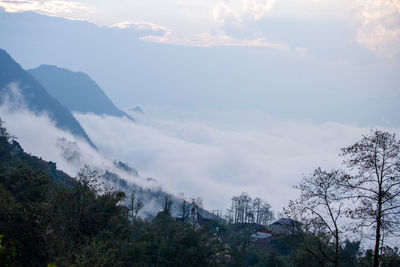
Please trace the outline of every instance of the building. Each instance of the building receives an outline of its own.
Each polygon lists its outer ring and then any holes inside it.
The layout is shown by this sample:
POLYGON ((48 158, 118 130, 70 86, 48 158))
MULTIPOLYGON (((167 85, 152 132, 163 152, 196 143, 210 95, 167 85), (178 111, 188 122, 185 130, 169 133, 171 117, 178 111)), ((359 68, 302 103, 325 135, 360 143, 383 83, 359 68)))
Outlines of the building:
POLYGON ((252 240, 257 241, 265 241, 272 237, 272 232, 265 227, 263 226, 262 226, 258 228, 257 229, 253 235, 251 235, 252 240))
POLYGON ((296 228, 300 226, 300 223, 296 221, 292 220, 288 218, 280 218, 279 220, 275 222, 268 226, 268 230, 271 232, 274 237, 290 234, 296 231, 296 228))
POLYGON ((198 206, 195 202, 194 199, 190 204, 185 201, 183 202, 181 211, 180 212, 181 216, 177 217, 175 221, 179 221, 183 223, 190 223, 194 228, 198 228, 213 219, 216 219, 216 216, 211 213, 206 211, 198 206))

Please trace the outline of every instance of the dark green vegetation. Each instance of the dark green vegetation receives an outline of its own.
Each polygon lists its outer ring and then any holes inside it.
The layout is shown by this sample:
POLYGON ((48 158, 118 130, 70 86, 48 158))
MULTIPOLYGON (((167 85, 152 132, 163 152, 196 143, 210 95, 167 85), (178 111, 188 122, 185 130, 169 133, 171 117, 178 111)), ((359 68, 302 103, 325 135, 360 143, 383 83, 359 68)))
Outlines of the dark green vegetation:
POLYGON ((90 145, 94 146, 85 131, 67 108, 59 103, 56 99, 49 95, 40 83, 24 70, 21 67, 21 66, 12 59, 5 50, 0 49, 0 103, 8 96, 14 103, 20 101, 20 99, 12 99, 18 97, 19 93, 23 96, 25 103, 29 109, 37 113, 44 112, 48 113, 50 117, 55 123, 57 127, 70 132, 75 135, 85 139, 90 145), (15 92, 18 88, 19 92, 15 92))
MULTIPOLYGON (((177 220, 171 216, 171 200, 167 196, 162 202, 163 209, 151 220, 144 220, 139 217, 137 212, 141 207, 140 203, 132 197, 132 205, 122 206, 125 196, 123 192, 99 188, 96 179, 96 172, 84 167, 75 180, 57 169, 55 163, 45 161, 25 153, 16 141, 13 141, 4 128, 0 126, 0 266, 45 266, 50 263, 59 266, 304 266, 372 266, 374 261, 374 250, 360 250, 360 241, 351 241, 344 239, 336 248, 334 240, 329 234, 323 231, 312 231, 297 223, 284 234, 274 236, 267 240, 256 240, 253 235, 260 226, 256 217, 263 214, 260 207, 264 207, 268 215, 269 204, 244 194, 233 198, 232 218, 239 218, 237 223, 225 224, 215 221, 210 221, 199 227, 177 220)), ((379 253, 381 266, 400 266, 400 256, 397 248, 383 246, 379 253)), ((320 178, 337 175, 337 173, 326 173, 317 171, 315 175, 320 178)))
POLYGON ((47 92, 70 110, 88 114, 89 112, 100 115, 108 115, 120 117, 124 116, 132 120, 134 120, 129 115, 117 108, 105 94, 101 88, 86 74, 81 72, 76 72, 50 65, 42 65, 37 68, 27 71, 35 78, 46 88, 47 92))

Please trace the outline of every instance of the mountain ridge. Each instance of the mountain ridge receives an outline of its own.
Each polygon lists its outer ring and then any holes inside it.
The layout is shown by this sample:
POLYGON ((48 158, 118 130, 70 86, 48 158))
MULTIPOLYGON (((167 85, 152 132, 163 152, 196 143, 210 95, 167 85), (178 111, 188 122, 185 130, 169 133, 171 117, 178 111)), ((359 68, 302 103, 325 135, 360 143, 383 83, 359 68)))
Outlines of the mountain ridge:
POLYGON ((0 95, 5 96, 8 92, 8 85, 17 82, 20 92, 24 98, 29 109, 36 113, 47 112, 58 128, 69 131, 73 134, 86 140, 92 147, 96 148, 96 147, 78 121, 73 116, 69 110, 56 99, 50 95, 40 83, 28 73, 4 50, 0 48, 0 95))
POLYGON ((36 68, 28 70, 27 71, 41 83, 50 95, 51 95, 64 105, 71 111, 83 113, 93 113, 99 115, 109 115, 119 117, 126 117, 132 121, 135 121, 132 117, 117 107, 113 103, 96 82, 87 74, 83 72, 78 72, 53 65, 47 65, 43 64, 36 68))

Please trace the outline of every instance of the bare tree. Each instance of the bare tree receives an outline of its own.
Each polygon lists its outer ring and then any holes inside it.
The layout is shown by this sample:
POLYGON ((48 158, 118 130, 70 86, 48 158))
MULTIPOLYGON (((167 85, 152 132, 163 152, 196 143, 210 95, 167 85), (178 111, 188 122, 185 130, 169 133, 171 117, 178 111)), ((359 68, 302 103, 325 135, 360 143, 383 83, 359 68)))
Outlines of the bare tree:
POLYGON ((378 267, 380 260, 380 244, 383 230, 392 231, 399 225, 400 203, 400 141, 396 139, 396 135, 376 130, 371 132, 368 136, 363 136, 361 140, 350 146, 342 149, 342 156, 346 158, 344 162, 355 175, 348 175, 343 177, 341 184, 346 190, 349 198, 354 200, 357 205, 348 211, 352 218, 359 219, 364 226, 371 227, 375 231, 374 263, 373 267, 378 267))
POLYGON ((261 207, 259 213, 259 218, 257 223, 263 225, 268 225, 274 218, 273 213, 271 209, 271 205, 270 204, 266 202, 262 202, 261 205, 261 207))
POLYGON ((195 197, 197 198, 193 198, 193 202, 200 208, 204 207, 203 206, 203 201, 201 197, 195 197))
POLYGON ((182 216, 182 226, 186 225, 185 224, 186 217, 188 213, 188 210, 189 208, 187 203, 186 200, 183 200, 182 204, 180 208, 180 214, 178 214, 182 216))
POLYGON ((241 195, 232 197, 232 203, 231 208, 227 210, 229 215, 227 215, 228 221, 235 223, 255 223, 259 224, 266 225, 273 219, 273 215, 270 204, 264 201, 259 198, 252 199, 248 194, 242 193, 241 195))
POLYGON ((137 200, 133 191, 131 193, 130 202, 128 208, 129 213, 129 217, 131 217, 133 225, 134 224, 135 224, 137 220, 139 211, 142 209, 143 205, 143 204, 138 198, 137 200))
POLYGON ((169 214, 170 216, 171 212, 172 201, 170 196, 166 195, 164 201, 164 206, 163 211, 165 214, 169 214))
POLYGON ((262 206, 262 200, 259 198, 255 198, 253 201, 253 212, 255 215, 255 220, 257 224, 260 224, 261 218, 260 218, 262 206))
POLYGON ((343 214, 345 209, 340 200, 338 188, 339 182, 343 174, 339 170, 334 170, 330 172, 324 171, 319 168, 314 171, 312 175, 304 177, 296 188, 300 190, 301 194, 298 200, 290 202, 288 207, 284 209, 286 216, 294 221, 298 222, 296 231, 303 234, 302 239, 301 248, 315 257, 323 266, 325 261, 331 262, 335 266, 339 266, 339 252, 341 239, 340 236, 341 233, 339 221, 343 214), (330 249, 332 243, 334 249, 330 249), (317 246, 318 251, 314 250, 317 246))

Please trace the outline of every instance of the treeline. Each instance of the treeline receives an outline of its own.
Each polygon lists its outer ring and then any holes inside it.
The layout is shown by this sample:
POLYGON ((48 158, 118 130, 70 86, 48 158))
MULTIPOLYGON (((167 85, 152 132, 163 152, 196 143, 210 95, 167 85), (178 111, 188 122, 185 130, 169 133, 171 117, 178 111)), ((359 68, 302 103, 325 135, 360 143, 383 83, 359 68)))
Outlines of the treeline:
POLYGON ((241 195, 232 197, 232 205, 227 211, 226 220, 227 218, 228 223, 255 223, 261 225, 268 225, 272 221, 273 217, 273 213, 271 209, 271 205, 265 201, 258 198, 253 199, 246 193, 242 193, 241 195))

